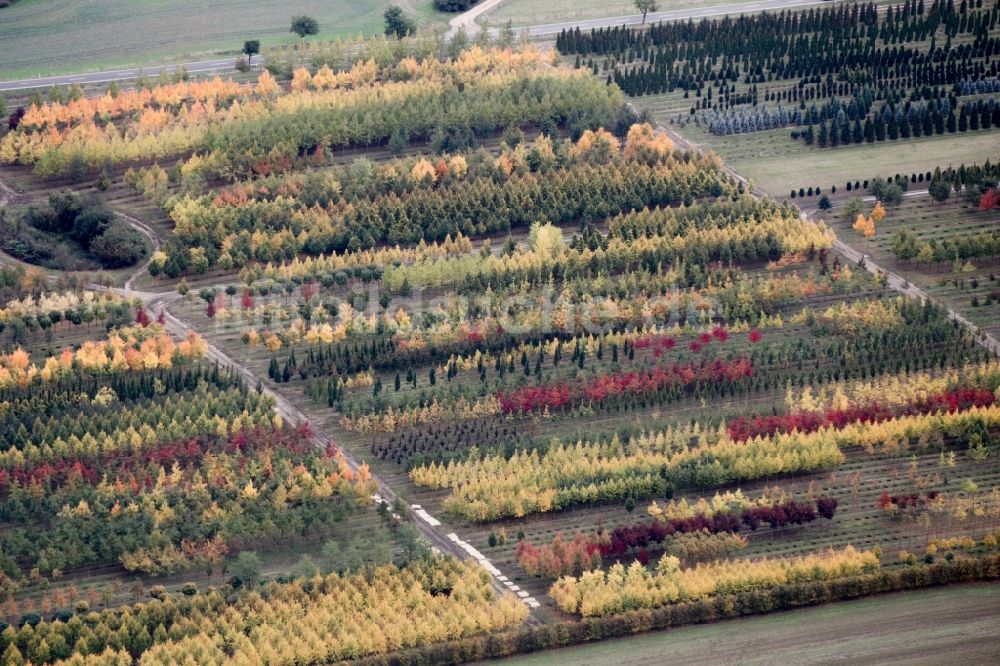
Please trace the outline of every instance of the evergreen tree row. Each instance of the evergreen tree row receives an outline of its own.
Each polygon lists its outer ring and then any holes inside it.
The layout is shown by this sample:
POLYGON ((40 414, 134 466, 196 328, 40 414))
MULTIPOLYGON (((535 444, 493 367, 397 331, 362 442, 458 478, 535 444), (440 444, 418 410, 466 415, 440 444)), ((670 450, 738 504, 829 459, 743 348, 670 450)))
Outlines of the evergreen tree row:
MULTIPOLYGON (((925 12, 922 3, 908 3, 879 17, 873 5, 838 6, 799 12, 786 12, 683 23, 663 23, 642 31, 623 27, 593 29, 588 36, 577 29, 561 33, 557 43, 562 53, 584 55, 603 56, 606 76, 629 95, 657 94, 677 90, 701 90, 706 81, 758 83, 775 80, 800 79, 800 88, 806 80, 836 73, 840 84, 828 87, 827 94, 851 94, 850 86, 865 82, 881 89, 901 80, 901 88, 956 84, 963 80, 980 80, 998 75, 992 57, 1000 52, 1000 38, 996 37, 997 5, 983 10, 978 2, 956 8, 952 2, 937 1, 925 12)), ((795 99, 812 98, 809 90, 788 96, 795 99)), ((587 64, 598 74, 598 64, 591 57, 587 64)))
POLYGON ((806 144, 815 144, 822 148, 842 145, 879 142, 950 133, 984 130, 1000 126, 1000 105, 992 96, 988 99, 968 100, 959 105, 957 118, 953 109, 948 108, 947 99, 940 103, 907 105, 907 110, 900 106, 889 104, 865 119, 864 124, 857 118, 852 124, 843 114, 821 125, 815 134, 811 124, 801 133, 793 133, 793 138, 802 138, 806 144))

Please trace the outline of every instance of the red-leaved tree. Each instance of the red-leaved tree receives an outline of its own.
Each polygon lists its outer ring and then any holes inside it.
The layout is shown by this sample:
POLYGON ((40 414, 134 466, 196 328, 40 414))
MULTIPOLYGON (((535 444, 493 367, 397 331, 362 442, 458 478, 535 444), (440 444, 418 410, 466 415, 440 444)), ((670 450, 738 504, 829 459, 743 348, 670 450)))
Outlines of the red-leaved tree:
POLYGON ((984 211, 989 211, 995 209, 1000 203, 1000 188, 994 188, 987 191, 980 197, 979 208, 984 211))

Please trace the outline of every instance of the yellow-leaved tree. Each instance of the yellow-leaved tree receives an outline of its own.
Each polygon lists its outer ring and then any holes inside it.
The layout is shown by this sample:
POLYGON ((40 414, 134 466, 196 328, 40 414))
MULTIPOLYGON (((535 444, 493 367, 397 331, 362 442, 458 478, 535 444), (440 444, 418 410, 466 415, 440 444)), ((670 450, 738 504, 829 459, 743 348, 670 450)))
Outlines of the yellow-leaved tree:
POLYGON ((856 218, 852 228, 863 235, 867 238, 872 238, 875 234, 875 225, 873 219, 869 217, 865 217, 862 213, 859 213, 856 218))
POLYGON ((255 93, 262 97, 273 95, 278 93, 280 89, 276 81, 269 71, 265 69, 261 74, 255 87, 255 93))
POLYGON ((665 158, 672 152, 674 147, 673 143, 665 133, 655 131, 649 123, 633 124, 627 134, 624 151, 624 155, 629 158, 638 159, 650 163, 656 162, 665 158))
POLYGON ((536 222, 531 225, 528 240, 529 246, 540 255, 546 258, 552 258, 558 255, 563 249, 563 235, 561 230, 557 227, 549 222, 536 222))

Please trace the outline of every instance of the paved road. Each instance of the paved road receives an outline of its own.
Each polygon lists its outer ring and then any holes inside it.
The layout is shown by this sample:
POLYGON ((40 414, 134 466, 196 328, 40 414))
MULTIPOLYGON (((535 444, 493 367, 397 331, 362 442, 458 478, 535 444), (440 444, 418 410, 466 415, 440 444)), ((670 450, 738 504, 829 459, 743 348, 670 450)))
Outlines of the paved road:
MULTIPOLYGON (((769 10, 776 10, 822 4, 831 0, 760 0, 755 2, 731 4, 705 8, 698 8, 650 13, 647 17, 646 22, 682 20, 769 10)), ((59 85, 107 83, 114 80, 124 80, 136 78, 139 74, 140 68, 121 69, 61 76, 43 77, 0 82, 0 92, 21 90, 59 85)), ((529 35, 539 37, 557 34, 564 29, 578 26, 583 30, 599 27, 641 24, 642 15, 629 15, 531 26, 527 28, 529 35)), ((461 25, 472 36, 478 29, 475 19, 503 2, 503 0, 485 0, 483 2, 450 21, 449 35, 454 33, 461 25)), ((236 56, 225 58, 187 63, 183 65, 189 73, 207 74, 233 71, 236 56)), ((178 65, 143 67, 143 73, 152 77, 158 76, 161 71, 173 72, 178 65)), ((259 66, 259 58, 253 64, 259 66)))
MULTIPOLYGON (((141 68, 131 68, 79 74, 7 81, 0 81, 0 92, 7 91, 13 91, 57 85, 88 84, 108 83, 112 81, 133 79, 138 77, 140 72, 151 77, 156 77, 162 72, 173 73, 178 65, 167 65, 141 68)), ((226 58, 188 63, 182 64, 190 74, 205 74, 234 71, 236 56, 226 58)), ((258 66, 259 57, 254 62, 254 67, 258 66)))
MULTIPOLYGON (((693 19, 716 16, 784 9, 823 4, 831 0, 761 0, 756 2, 740 3, 710 7, 658 12, 647 14, 646 23, 654 22, 693 19)), ((533 36, 544 36, 557 34, 564 29, 578 27, 582 30, 589 30, 593 28, 624 25, 637 25, 642 23, 644 17, 640 14, 633 15, 563 22, 528 27, 529 34, 533 36)))

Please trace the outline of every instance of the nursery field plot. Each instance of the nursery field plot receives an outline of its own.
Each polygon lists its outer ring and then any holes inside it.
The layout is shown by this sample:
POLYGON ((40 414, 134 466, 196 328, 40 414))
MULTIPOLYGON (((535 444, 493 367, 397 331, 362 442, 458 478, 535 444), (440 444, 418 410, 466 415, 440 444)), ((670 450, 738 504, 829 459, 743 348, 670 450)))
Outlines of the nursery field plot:
MULTIPOLYGON (((936 304, 908 301, 834 252, 835 232, 788 203, 755 197, 716 157, 680 148, 626 108, 621 91, 586 72, 554 67, 532 44, 509 50, 471 48, 455 59, 425 59, 420 37, 284 51, 287 67, 248 86, 225 81, 187 82, 101 99, 33 107, 0 143, 20 204, 41 203, 70 184, 149 225, 159 247, 144 273, 130 276, 146 306, 130 305, 105 334, 98 315, 82 328, 48 289, 0 273, 13 293, 40 298, 10 311, 24 325, 0 332, 28 347, 0 357, 0 517, 0 592, 21 602, 4 610, 12 620, 39 609, 46 624, 15 632, 32 662, 49 663, 33 636, 63 630, 47 618, 70 607, 82 612, 167 593, 184 623, 190 613, 219 619, 183 641, 146 626, 152 640, 128 648, 152 663, 211 657, 289 663, 440 649, 486 655, 475 641, 549 641, 541 624, 594 616, 613 625, 627 606, 675 604, 693 589, 692 618, 721 594, 811 593, 832 578, 881 590, 898 589, 923 570, 942 580, 979 580, 991 570, 999 527, 1000 365, 936 304), (533 612, 474 567, 427 555, 421 530, 436 542, 454 530, 543 605, 533 612), (417 503, 443 523, 432 533, 371 504, 375 476, 406 506, 417 503), (584 570, 552 550, 579 533, 571 547, 608 572, 550 585, 549 579, 584 570), (648 582, 650 592, 623 606, 614 562, 629 563, 628 584, 648 582), (292 427, 274 408, 274 392, 304 412, 309 427, 292 427), (241 370, 196 362, 215 348, 241 370), (336 636, 300 634, 299 626, 336 627, 336 636), (263 576, 267 594, 245 595, 263 576), (704 576, 692 565, 710 560, 713 574, 704 576), (350 64, 367 47, 379 57, 350 64), (114 586, 138 576, 144 589, 114 586), (317 447, 319 431, 335 445, 317 447)), ((34 228, 83 235, 89 228, 56 196, 49 216, 23 216, 34 228)), ((71 639, 100 650, 103 627, 118 618, 101 610, 71 639)), ((967 45, 970 20, 949 19, 967 45)), ((944 233, 913 215, 924 235, 944 233)), ((131 609, 147 623, 149 606, 131 609)))
MULTIPOLYGON (((71 190, 85 197, 94 197, 103 201, 115 211, 137 219, 147 226, 164 242, 170 238, 174 229, 174 223, 158 202, 178 193, 178 188, 171 184, 160 194, 154 197, 146 196, 129 188, 120 177, 113 178, 110 189, 103 192, 99 190, 95 179, 87 178, 78 184, 67 180, 44 181, 32 176, 29 171, 19 168, 0 168, 0 180, 17 188, 24 203, 43 204, 51 194, 71 190)), ((396 155, 384 147, 377 147, 337 151, 330 160, 330 167, 307 167, 299 172, 307 176, 331 174, 339 167, 349 166, 360 160, 378 166, 396 159, 401 155, 411 158, 422 157, 432 158, 436 155, 426 142, 414 142, 396 155)), ((117 283, 134 276, 133 288, 140 291, 167 292, 176 288, 180 278, 169 278, 162 274, 154 277, 144 270, 137 274, 133 268, 107 272, 117 283)), ((214 267, 204 273, 196 273, 183 276, 189 287, 196 291, 204 287, 215 288, 241 284, 240 272, 234 269, 226 270, 214 267)), ((495 234, 491 239, 497 252, 508 237, 523 240, 527 235, 526 230, 517 230, 510 233, 495 234)), ((500 154, 501 136, 495 135, 485 138, 480 147, 494 155, 500 154)), ((538 128, 529 128, 523 133, 527 141, 538 137, 538 128)))
POLYGON ((665 23, 642 30, 620 26, 560 35, 556 43, 565 63, 577 64, 619 84, 635 106, 649 111, 656 119, 694 144, 717 151, 734 169, 774 196, 787 197, 792 189, 821 187, 824 193, 862 172, 892 174, 903 164, 922 172, 961 160, 983 160, 996 155, 1000 142, 996 132, 996 64, 982 40, 994 20, 992 6, 963 17, 964 28, 954 23, 942 31, 951 11, 939 3, 924 11, 905 7, 883 12, 869 3, 763 16, 742 16, 723 21, 705 19, 694 25, 665 23), (904 66, 889 65, 864 82, 839 71, 851 48, 874 48, 873 53, 887 53, 903 42, 916 59, 904 66), (970 60, 946 76, 930 67, 924 56, 932 44, 940 44, 944 33, 970 60), (828 43, 827 51, 808 55, 792 46, 794 40, 817 39, 828 43), (882 94, 891 87, 909 101, 898 103, 882 94), (819 76, 818 57, 832 76, 819 76), (985 71, 989 79, 975 84, 985 71))
MULTIPOLYGON (((103 202, 114 211, 138 220, 156 234, 162 242, 170 238, 175 225, 158 201, 177 193, 177 187, 171 184, 157 197, 145 196, 125 184, 120 173, 116 173, 107 190, 103 191, 98 188, 98 179, 88 176, 79 181, 64 178, 46 180, 35 177, 29 169, 8 166, 0 169, 0 181, 17 191, 16 203, 21 207, 46 205, 50 195, 71 191, 83 198, 93 198, 103 202)), ((146 271, 136 272, 137 265, 126 269, 92 272, 94 283, 110 280, 118 287, 127 279, 134 277, 133 288, 140 291, 165 292, 176 288, 179 279, 168 279, 162 274, 154 278, 146 271)), ((397 158, 386 147, 340 150, 331 159, 331 167, 313 167, 303 170, 304 174, 320 174, 332 171, 334 166, 350 165, 360 159, 377 165, 397 158)), ((197 290, 204 287, 218 287, 241 282, 238 271, 214 268, 202 274, 184 276, 191 289, 197 290)), ((419 142, 406 147, 400 154, 408 156, 435 156, 429 145, 419 142)), ((494 154, 499 154, 501 141, 496 134, 484 140, 481 147, 494 154)), ((538 128, 528 128, 524 136, 529 140, 538 137, 538 128)), ((497 249, 509 234, 499 234, 493 239, 497 249)), ((22 264, 28 269, 30 265, 7 256, 3 259, 12 265, 22 264)), ((523 239, 527 234, 519 231, 512 236, 523 239)))
MULTIPOLYGON (((424 551, 416 537, 372 507, 369 487, 330 452, 320 451, 301 434, 274 421, 272 404, 210 364, 180 366, 170 369, 109 372, 96 383, 81 367, 95 359, 80 352, 57 386, 45 387, 44 397, 23 395, 9 386, 5 388, 5 445, 0 452, 0 503, 5 509, 0 531, 4 536, 5 601, 0 612, 10 622, 27 613, 51 614, 84 599, 93 611, 134 602, 164 586, 169 593, 227 583, 236 552, 251 550, 260 556, 245 574, 270 580, 318 571, 353 570, 368 563, 406 562, 424 551), (286 506, 284 499, 270 506, 278 522, 259 515, 253 529, 187 518, 183 527, 162 516, 160 524, 145 537, 121 537, 112 525, 127 503, 133 521, 144 521, 135 501, 156 488, 175 513, 192 511, 188 499, 164 496, 166 483, 192 497, 191 481, 225 470, 229 464, 258 466, 257 455, 266 459, 272 486, 264 478, 248 479, 243 491, 232 496, 218 486, 229 483, 216 476, 212 482, 215 507, 233 509, 232 502, 301 492, 301 483, 314 484, 312 473, 326 485, 286 506), (68 541, 81 532, 73 522, 88 519, 86 544, 70 548, 56 559, 48 549, 55 532, 68 541), (78 514, 38 516, 36 504, 74 503, 73 494, 81 497, 78 514), (25 492, 26 478, 47 491, 45 498, 29 499, 25 492), (97 496, 90 487, 98 484, 105 494, 128 493, 129 499, 97 496), (11 564, 13 556, 33 570, 30 578, 11 564), (102 437, 104 452, 87 451, 87 443, 102 437), (289 461, 298 458, 297 481, 291 482, 289 461), (64 473, 67 463, 77 470, 78 480, 64 473), (123 455, 120 447, 132 439, 131 450, 123 455), (38 411, 38 402, 58 406, 38 411), (255 440, 252 454, 247 447, 250 436, 255 440)), ((170 356, 168 340, 151 329, 156 346, 178 365, 199 346, 198 337, 190 337, 170 356)), ((133 362, 132 336, 146 336, 140 327, 112 335, 133 362)), ((250 503, 241 508, 250 514, 264 507, 250 503)))
MULTIPOLYGON (((402 543, 396 530, 391 530, 370 505, 359 509, 332 528, 298 538, 286 536, 259 546, 254 551, 260 558, 260 574, 263 580, 282 579, 297 573, 308 573, 313 565, 321 571, 349 569, 364 563, 384 563, 387 557, 399 561, 406 559, 406 544, 402 543)), ((163 575, 152 575, 128 571, 119 564, 109 564, 72 569, 47 586, 29 586, 1 611, 4 618, 16 618, 17 614, 60 609, 58 599, 87 599, 92 609, 101 610, 134 604, 137 593, 148 600, 151 589, 162 585, 170 594, 181 594, 186 585, 194 584, 200 590, 224 585, 232 578, 227 565, 214 566, 211 570, 196 570, 163 575), (136 582, 143 588, 139 593, 136 582)))
POLYGON ((993 262, 983 262, 977 270, 957 276, 940 277, 936 279, 929 291, 944 301, 952 304, 977 326, 994 335, 1000 330, 1000 313, 997 309, 995 299, 997 264, 993 262))
MULTIPOLYGON (((897 233, 904 229, 910 230, 921 240, 932 240, 941 241, 995 231, 1000 227, 1000 218, 994 213, 980 210, 975 203, 967 201, 963 196, 955 195, 943 203, 936 202, 929 196, 923 194, 904 198, 900 206, 887 208, 885 217, 877 227, 875 236, 870 239, 851 229, 851 225, 837 209, 826 213, 821 213, 838 232, 853 245, 862 248, 880 263, 886 263, 893 268, 907 269, 907 263, 896 259, 892 249, 893 240, 897 233)), ((947 271, 954 267, 949 265, 939 267, 947 271)), ((928 275, 933 275, 938 271, 928 270, 928 275)), ((915 190, 921 186, 911 185, 915 190)), ((866 211, 871 205, 866 203, 866 211)))
POLYGON ((905 230, 913 233, 922 242, 955 240, 1000 231, 1000 218, 995 211, 984 211, 961 195, 954 195, 942 204, 925 195, 904 198, 900 206, 888 209, 873 238, 863 238, 835 209, 826 215, 838 233, 854 246, 871 255, 874 261, 900 274, 955 308, 984 330, 996 334, 1000 329, 1000 312, 995 298, 990 298, 997 290, 998 263, 996 256, 972 257, 961 262, 958 273, 954 261, 927 263, 900 260, 893 252, 893 241, 899 232, 905 230))
MULTIPOLYGON (((739 486, 745 495, 754 497, 769 489, 779 488, 788 495, 802 499, 808 496, 836 498, 840 504, 833 521, 821 519, 810 525, 775 528, 764 526, 753 532, 745 528, 740 533, 750 541, 748 547, 736 553, 736 557, 778 557, 799 555, 849 543, 860 549, 881 548, 884 554, 883 566, 898 565, 897 553, 902 549, 917 553, 921 557, 929 539, 971 534, 978 536, 996 527, 995 520, 973 519, 962 522, 945 515, 936 515, 928 528, 917 523, 917 515, 890 517, 875 505, 880 493, 901 494, 913 492, 917 480, 934 478, 937 484, 921 488, 938 490, 946 495, 962 495, 961 482, 971 478, 981 489, 996 487, 1000 477, 995 461, 974 461, 961 456, 954 467, 940 467, 938 454, 917 455, 917 472, 912 481, 909 476, 912 463, 906 457, 878 460, 853 457, 837 469, 790 478, 777 478, 739 486)), ((640 502, 634 512, 628 513, 620 503, 572 509, 556 513, 498 522, 485 528, 469 525, 470 535, 462 535, 509 576, 514 572, 516 582, 538 598, 545 595, 551 583, 541 578, 524 574, 517 558, 517 535, 523 532, 527 541, 536 544, 548 544, 560 532, 569 540, 579 532, 592 535, 600 528, 607 533, 620 526, 651 523, 654 519, 645 513, 647 502, 640 502), (489 532, 496 534, 502 530, 506 535, 506 545, 493 547, 489 545, 489 532)), ((711 499, 710 493, 686 492, 682 496, 692 503, 702 496, 711 499)), ((650 546, 648 552, 652 563, 660 557, 662 551, 650 546)), ((636 553, 621 558, 627 563, 633 561, 636 553)))
MULTIPOLYGON (((98 377, 96 386, 87 384, 88 373, 78 370, 81 382, 71 392, 73 407, 66 407, 66 389, 44 387, 43 407, 11 417, 10 408, 26 398, 5 387, 5 444, 0 453, 0 501, 5 517, 0 526, 4 539, 3 555, 20 552, 26 563, 34 562, 39 555, 23 542, 30 527, 20 514, 32 510, 21 487, 11 488, 11 475, 22 485, 25 478, 35 478, 53 502, 70 501, 74 489, 89 498, 95 524, 89 547, 79 547, 65 560, 40 560, 35 577, 49 575, 49 565, 55 568, 47 585, 25 580, 5 563, 4 573, 21 585, 20 592, 6 599, 0 612, 8 622, 28 613, 61 611, 68 605, 84 599, 95 610, 132 603, 160 585, 175 594, 192 584, 201 588, 230 581, 224 556, 229 548, 259 552, 258 574, 268 579, 281 578, 293 571, 348 569, 369 562, 405 561, 414 554, 414 542, 394 527, 390 530, 365 495, 356 509, 328 502, 329 524, 316 526, 300 535, 291 522, 265 538, 231 538, 220 559, 202 563, 194 569, 176 571, 176 563, 161 569, 140 564, 137 570, 123 566, 118 555, 130 547, 107 539, 102 522, 107 507, 63 476, 64 466, 77 450, 77 463, 88 482, 97 483, 103 474, 116 483, 138 479, 152 485, 156 468, 154 459, 178 476, 197 460, 193 449, 211 428, 238 429, 271 420, 269 405, 243 407, 231 389, 223 399, 196 395, 194 386, 212 378, 213 365, 179 367, 177 372, 151 372, 143 377, 147 390, 162 382, 188 382, 187 388, 157 390, 171 393, 165 398, 135 397, 141 386, 113 373, 98 377), (115 451, 108 452, 107 459, 80 451, 87 447, 76 438, 106 437, 105 447, 119 441, 125 427, 142 430, 145 446, 157 452, 134 462, 135 468, 125 472, 114 465, 115 451), (193 436, 185 453, 170 467, 174 451, 171 437, 193 436), (192 403, 208 403, 208 413, 224 419, 210 428, 192 403), (10 457, 19 450, 33 461, 29 463, 10 457), (18 419, 31 427, 14 436, 18 419), (104 403, 110 400, 117 416, 111 417, 104 403), (198 422, 178 425, 186 416, 198 422), (304 554, 313 559, 300 561, 304 554)), ((42 367, 47 358, 110 338, 104 324, 126 328, 141 317, 133 304, 121 297, 102 295, 78 305, 79 290, 24 296, 2 310, 4 355, 16 347, 27 349, 26 362, 42 367), (52 308, 66 313, 66 319, 40 330, 24 326, 30 313, 47 318, 52 308), (86 323, 73 324, 67 319, 82 317, 86 323)), ((37 518, 36 525, 74 531, 70 516, 37 518)), ((265 448, 268 431, 254 430, 265 448)), ((179 364, 184 356, 166 354, 179 364)), ((77 364, 93 357, 78 355, 77 364)), ((134 362, 131 349, 126 348, 127 358, 134 362)))
MULTIPOLYGON (((342 400, 348 405, 365 406, 373 394, 372 383, 377 380, 383 387, 378 396, 378 411, 384 412, 390 404, 397 410, 412 401, 437 399, 446 405, 460 395, 470 400, 535 384, 590 379, 662 363, 681 362, 690 357, 688 345, 702 344, 693 330, 677 334, 677 351, 641 348, 628 355, 605 347, 602 358, 592 356, 582 368, 571 362, 546 362, 531 379, 521 369, 499 376, 491 359, 483 369, 484 380, 477 376, 476 367, 456 369, 453 377, 449 376, 447 356, 436 363, 415 365, 413 383, 404 368, 376 370, 363 386, 346 388, 342 400), (394 388, 396 374, 400 376, 400 388, 394 388)), ((258 375, 271 376, 268 366, 273 356, 283 366, 293 350, 299 363, 304 365, 312 354, 322 351, 321 347, 301 341, 273 353, 260 343, 246 344, 247 331, 257 331, 266 338, 270 331, 281 336, 298 315, 302 300, 297 289, 290 294, 284 292, 263 298, 256 296, 254 304, 274 313, 261 324, 258 313, 255 325, 246 326, 238 289, 232 295, 219 291, 213 307, 225 309, 225 317, 208 318, 206 303, 192 295, 172 307, 173 311, 206 335, 233 357, 245 362, 258 375)), ((532 421, 531 433, 538 438, 590 431, 596 426, 606 430, 641 421, 649 428, 660 422, 674 423, 699 415, 704 402, 683 400, 669 408, 661 405, 599 413, 582 419, 562 416, 532 421)), ((866 275, 857 272, 855 284, 844 293, 823 293, 821 284, 817 288, 821 293, 780 306, 775 313, 786 320, 764 328, 770 344, 780 347, 795 346, 800 339, 815 337, 799 320, 805 307, 819 314, 832 307, 877 298, 892 299, 890 293, 872 283, 866 275)), ((775 390, 743 395, 721 405, 717 417, 770 409, 776 400, 780 400, 786 375, 794 376, 798 369, 779 365, 767 371, 774 376, 775 390)), ((732 359, 753 353, 754 342, 736 334, 725 342, 725 353, 732 359)), ((353 288, 333 287, 329 289, 318 287, 311 298, 324 303, 329 296, 340 299, 352 293, 353 288)), ((303 381, 293 372, 287 389, 309 396, 309 385, 324 381, 323 376, 303 381)), ((835 372, 841 363, 833 358, 810 364, 809 371, 819 374, 835 372)), ((759 279, 781 281, 780 274, 758 273, 759 279)), ((384 312, 391 314, 399 307, 392 302, 384 312)), ((804 266, 789 275, 809 273, 804 266)), ((368 345, 372 337, 364 336, 360 344, 368 345)), ((407 299, 401 299, 402 306, 409 311, 407 299)), ((314 395, 313 402, 326 402, 314 395)), ((283 391, 286 384, 275 385, 283 391)))
POLYGON ((105 337, 105 322, 113 322, 117 321, 117 325, 130 324, 134 321, 134 308, 125 302, 121 316, 116 319, 110 317, 106 320, 95 320, 90 323, 75 325, 67 320, 40 331, 36 326, 32 332, 27 332, 26 327, 8 323, 0 337, 3 349, 9 351, 19 346, 29 351, 32 361, 38 363, 51 356, 56 356, 65 349, 75 349, 87 341, 105 337))
MULTIPOLYGON (((832 495, 842 502, 835 529, 824 522, 801 528, 783 528, 770 535, 753 535, 747 555, 796 555, 848 542, 860 547, 880 546, 886 552, 919 546, 931 532, 921 533, 903 519, 886 527, 877 522, 883 518, 873 503, 879 492, 899 493, 907 488, 905 460, 873 461, 853 458, 833 472, 820 472, 791 480, 775 479, 741 486, 756 490, 778 483, 791 495, 832 495)), ((514 553, 515 535, 523 528, 529 541, 545 542, 561 531, 569 535, 586 526, 599 526, 610 529, 642 517, 642 501, 638 513, 628 514, 618 501, 480 527, 447 517, 444 502, 447 493, 412 486, 402 465, 381 461, 371 456, 372 443, 387 436, 345 432, 336 411, 310 397, 301 379, 271 385, 302 406, 317 427, 328 433, 360 459, 369 460, 376 474, 395 488, 401 488, 406 501, 418 504, 457 527, 461 535, 490 557, 505 573, 534 594, 544 595, 548 584, 521 574, 514 553), (503 529, 507 545, 496 549, 489 546, 489 535, 503 529)), ((764 413, 782 408, 783 378, 774 390, 722 401, 682 400, 667 407, 651 406, 621 413, 602 411, 565 417, 500 421, 499 428, 513 428, 535 438, 561 437, 572 438, 575 432, 589 437, 631 426, 635 431, 695 419, 704 421, 749 413, 764 413), (705 410, 711 404, 711 418, 705 410)), ((241 339, 239 323, 223 324, 207 320, 204 303, 192 297, 174 307, 176 312, 201 330, 212 331, 211 338, 230 353, 245 360, 259 376, 266 372, 271 354, 260 346, 248 349, 241 339)), ((813 335, 802 325, 788 324, 778 330, 765 331, 768 343, 784 348, 813 335)), ((967 476, 984 489, 993 486, 997 480, 989 464, 982 468, 971 465, 967 476)), ((449 382, 439 367, 439 387, 479 381, 460 373, 449 382)), ((925 455, 918 464, 919 474, 930 473, 938 456, 925 455)), ((425 378, 431 366, 423 365, 417 369, 421 391, 434 391, 425 378)), ((804 302, 818 313, 830 306, 822 296, 804 302)), ((741 339, 733 339, 731 355, 747 351, 753 346, 741 339)), ((377 373, 387 394, 394 396, 391 374, 377 373)), ((606 372, 612 368, 594 359, 588 362, 589 371, 606 372)), ((966 527, 938 527, 935 535, 965 532, 966 527)), ((640 350, 634 362, 659 362, 645 350, 640 350)), ((371 387, 351 389, 348 394, 370 395, 371 387)), ((829 366, 825 363, 803 369, 818 373, 829 366)), ((308 346, 295 349, 299 359, 306 358, 308 346)), ((239 296, 225 296, 234 309, 239 296)), ((877 291, 869 291, 864 297, 880 295, 877 291)), ((775 367, 768 372, 787 372, 775 367)), ((566 377, 561 368, 556 375, 566 377)))

